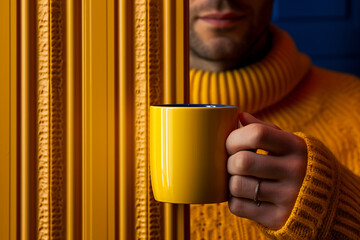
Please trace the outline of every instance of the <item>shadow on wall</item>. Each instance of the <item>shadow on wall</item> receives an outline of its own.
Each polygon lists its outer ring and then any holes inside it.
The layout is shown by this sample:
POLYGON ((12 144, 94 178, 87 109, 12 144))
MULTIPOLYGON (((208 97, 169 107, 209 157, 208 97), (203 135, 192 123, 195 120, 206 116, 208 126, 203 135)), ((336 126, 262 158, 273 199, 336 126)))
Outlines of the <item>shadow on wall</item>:
POLYGON ((296 43, 299 50, 307 54, 311 57, 313 64, 326 68, 344 72, 348 72, 360 76, 360 0, 305 0, 301 1, 295 0, 274 0, 273 23, 285 30, 292 36, 296 43))

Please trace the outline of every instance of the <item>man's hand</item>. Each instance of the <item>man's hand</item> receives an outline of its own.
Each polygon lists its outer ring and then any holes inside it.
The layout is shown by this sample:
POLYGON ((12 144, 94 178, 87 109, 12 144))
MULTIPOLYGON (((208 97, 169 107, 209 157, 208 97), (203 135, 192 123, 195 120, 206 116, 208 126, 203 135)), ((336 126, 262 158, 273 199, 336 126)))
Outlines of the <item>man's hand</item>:
POLYGON ((231 175, 229 181, 229 187, 231 196, 229 202, 230 211, 237 216, 251 219, 271 229, 279 229, 284 225, 290 214, 297 197, 305 175, 307 163, 307 149, 304 140, 297 136, 289 132, 283 131, 273 124, 260 121, 248 113, 243 113, 239 116, 243 127, 233 131, 227 138, 226 147, 230 156, 227 165, 228 173, 231 175), (261 180, 258 191, 258 198, 260 205, 254 201, 255 190, 259 180, 261 180), (268 155, 264 155, 255 153, 257 149, 267 150, 268 155))

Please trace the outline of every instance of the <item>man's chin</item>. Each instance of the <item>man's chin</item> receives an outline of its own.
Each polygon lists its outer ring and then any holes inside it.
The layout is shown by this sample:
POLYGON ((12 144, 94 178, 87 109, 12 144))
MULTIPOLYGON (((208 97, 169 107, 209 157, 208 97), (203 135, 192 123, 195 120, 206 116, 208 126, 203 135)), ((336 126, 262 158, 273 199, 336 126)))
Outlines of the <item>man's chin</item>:
POLYGON ((205 51, 200 52, 199 55, 202 55, 204 59, 205 58, 212 61, 228 61, 232 59, 236 59, 240 56, 239 46, 235 46, 227 41, 217 41, 212 44, 207 46, 205 51))

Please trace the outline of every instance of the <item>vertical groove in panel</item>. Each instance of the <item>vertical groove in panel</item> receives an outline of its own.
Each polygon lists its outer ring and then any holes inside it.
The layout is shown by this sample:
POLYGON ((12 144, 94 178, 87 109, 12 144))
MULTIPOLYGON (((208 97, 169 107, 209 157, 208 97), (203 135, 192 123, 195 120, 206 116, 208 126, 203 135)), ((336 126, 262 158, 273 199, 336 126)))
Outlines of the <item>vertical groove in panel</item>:
POLYGON ((135 69, 134 60, 135 56, 134 47, 134 1, 124 0, 119 0, 119 59, 119 134, 119 219, 119 236, 121 240, 135 239, 137 230, 135 226, 136 207, 134 203, 135 199, 135 161, 134 151, 135 147, 135 139, 134 135, 135 123, 134 87, 134 67, 135 69))
POLYGON ((66 191, 66 239, 70 240, 82 238, 82 218, 81 214, 82 210, 81 196, 82 186, 82 140, 81 142, 82 130, 81 126, 82 117, 81 110, 82 112, 81 73, 82 66, 81 61, 82 46, 81 39, 81 1, 66 0, 66 4, 66 90, 66 174, 66 186, 64 190, 66 191))
MULTIPOLYGON (((184 57, 183 55, 184 71, 183 69, 184 77, 184 87, 183 91, 184 97, 184 103, 190 103, 190 49, 190 43, 189 36, 190 38, 189 21, 189 13, 190 15, 189 8, 189 1, 184 1, 183 4, 183 27, 182 31, 183 35, 183 51, 184 57)), ((185 206, 184 211, 185 216, 184 214, 185 219, 190 217, 186 215, 190 210, 189 206, 185 206)), ((190 219, 186 220, 185 225, 190 226, 190 219)), ((187 237, 190 237, 190 233, 184 233, 187 234, 187 237)))
POLYGON ((46 239, 50 238, 59 239, 63 239, 63 159, 64 155, 63 150, 63 121, 64 117, 63 108, 63 62, 62 9, 62 2, 58 0, 49 1, 47 0, 38 0, 38 43, 37 47, 38 65, 38 89, 37 93, 38 97, 38 169, 38 239, 46 239))
POLYGON ((119 0, 114 0, 114 37, 114 95, 114 109, 115 113, 114 120, 114 128, 115 133, 114 138, 114 169, 113 171, 115 175, 114 178, 114 218, 115 216, 114 223, 114 229, 115 227, 114 236, 115 240, 120 240, 120 217, 119 210, 120 206, 119 191, 120 184, 119 167, 120 154, 119 145, 120 147, 119 140, 119 121, 120 121, 119 117, 120 113, 119 104, 120 104, 119 99, 119 93, 120 95, 119 86, 119 0))
POLYGON ((176 26, 175 17, 177 13, 174 6, 177 2, 165 0, 163 2, 163 41, 164 43, 163 47, 164 51, 164 61, 163 65, 164 77, 164 103, 174 103, 176 96, 176 67, 177 69, 176 62, 176 58, 173 57, 176 50, 176 37, 175 32, 176 26))
POLYGON ((20 86, 19 81, 20 74, 18 73, 19 67, 19 55, 20 49, 19 30, 18 26, 20 21, 19 8, 19 1, 9 1, 10 5, 10 80, 10 96, 11 94, 10 102, 10 122, 11 126, 10 131, 10 171, 10 217, 9 221, 10 225, 10 239, 20 239, 20 232, 18 227, 19 219, 19 211, 20 213, 19 204, 20 200, 18 192, 19 180, 19 176, 18 169, 21 167, 18 161, 20 155, 18 151, 19 149, 19 133, 20 127, 19 122, 19 93, 18 91, 20 86))
MULTIPOLYGON (((183 1, 183 14, 182 18, 179 19, 182 20, 183 28, 181 32, 182 32, 183 48, 183 71, 182 69, 183 75, 183 95, 184 103, 189 104, 190 102, 190 66, 189 59, 190 55, 189 48, 189 1, 183 1)), ((185 215, 183 216, 187 217, 185 212, 189 212, 189 206, 186 206, 184 210, 185 215)), ((189 226, 189 222, 185 223, 189 226)), ((178 1, 176 2, 180 2, 182 1, 178 1)))
POLYGON ((19 196, 20 200, 19 205, 19 229, 20 239, 35 239, 37 235, 37 178, 37 131, 37 123, 36 114, 37 110, 36 85, 37 78, 36 61, 36 37, 35 33, 37 28, 36 19, 36 2, 32 0, 29 1, 21 0, 18 12, 20 21, 19 28, 19 45, 20 51, 19 55, 20 59, 19 63, 20 85, 19 95, 20 105, 19 117, 20 115, 19 152, 20 157, 19 162, 19 196))

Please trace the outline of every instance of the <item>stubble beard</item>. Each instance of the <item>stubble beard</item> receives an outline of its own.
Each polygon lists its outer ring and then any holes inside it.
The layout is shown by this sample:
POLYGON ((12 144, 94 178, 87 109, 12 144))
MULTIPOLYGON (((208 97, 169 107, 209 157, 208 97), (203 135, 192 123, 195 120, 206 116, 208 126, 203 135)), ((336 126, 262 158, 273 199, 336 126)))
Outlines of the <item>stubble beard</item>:
POLYGON ((221 30, 216 30, 218 35, 215 39, 208 40, 208 44, 205 44, 204 42, 192 28, 190 28, 190 51, 198 57, 208 61, 212 61, 216 62, 221 61, 228 61, 237 60, 241 55, 243 53, 242 48, 243 43, 238 43, 234 41, 231 37, 221 33, 225 32, 221 30))

